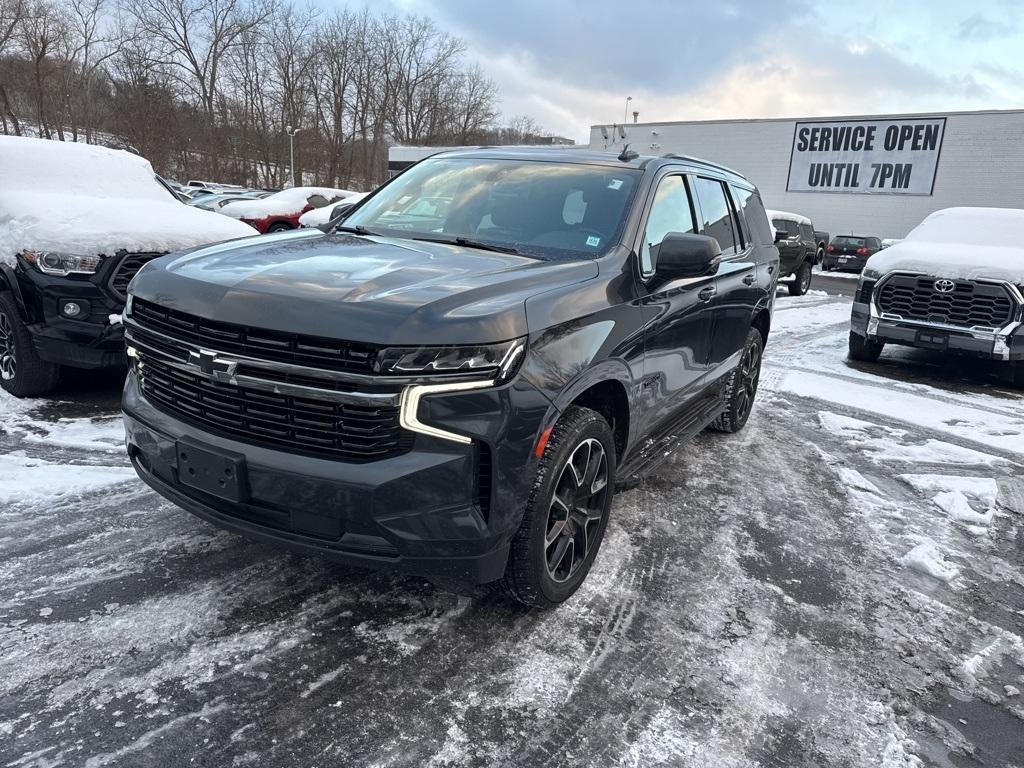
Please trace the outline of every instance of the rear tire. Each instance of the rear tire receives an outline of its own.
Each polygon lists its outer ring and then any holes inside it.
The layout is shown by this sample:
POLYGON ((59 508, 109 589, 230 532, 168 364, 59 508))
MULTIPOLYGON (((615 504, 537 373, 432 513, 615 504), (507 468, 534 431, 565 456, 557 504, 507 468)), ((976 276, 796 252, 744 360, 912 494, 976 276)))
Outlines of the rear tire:
POLYGON ((46 395, 55 389, 59 379, 60 367, 40 359, 31 336, 21 318, 13 298, 8 292, 0 293, 0 387, 15 397, 32 397, 46 395))
POLYGON ((293 228, 289 224, 282 222, 276 222, 268 227, 266 233, 270 234, 282 232, 290 230, 293 228))
POLYGON ((537 608, 551 608, 567 600, 582 584, 596 558, 608 521, 615 480, 616 460, 613 434, 606 420, 597 411, 574 406, 568 409, 554 427, 539 463, 524 517, 513 539, 504 577, 499 584, 507 595, 522 604, 537 608))
POLYGON ((877 361, 884 347, 884 342, 873 341, 851 331, 849 335, 848 352, 848 357, 852 360, 862 362, 873 362, 877 361))
POLYGON ((794 296, 801 296, 807 293, 811 283, 812 273, 812 267, 809 261, 804 261, 800 266, 794 275, 794 279, 788 286, 789 295, 794 296))
POLYGON ((730 374, 726 386, 726 409, 709 425, 712 430, 727 433, 735 433, 742 429, 748 421, 756 396, 760 376, 763 348, 763 340, 759 331, 755 328, 750 328, 739 365, 730 374))

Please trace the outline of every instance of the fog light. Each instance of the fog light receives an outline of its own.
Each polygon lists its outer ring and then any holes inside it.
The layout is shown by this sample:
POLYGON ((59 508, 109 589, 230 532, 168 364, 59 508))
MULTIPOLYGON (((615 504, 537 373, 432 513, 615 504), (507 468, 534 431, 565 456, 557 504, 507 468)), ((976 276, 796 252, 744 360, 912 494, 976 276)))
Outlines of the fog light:
POLYGON ((993 355, 1004 360, 1008 360, 1010 355, 1009 342, 1009 337, 1006 335, 997 335, 995 338, 993 348, 993 355))
POLYGON ((82 307, 79 303, 71 301, 63 303, 62 310, 62 314, 70 318, 75 318, 82 314, 82 307))
POLYGON ((878 325, 879 321, 878 318, 871 317, 869 320, 867 327, 867 336, 873 336, 877 334, 878 325))

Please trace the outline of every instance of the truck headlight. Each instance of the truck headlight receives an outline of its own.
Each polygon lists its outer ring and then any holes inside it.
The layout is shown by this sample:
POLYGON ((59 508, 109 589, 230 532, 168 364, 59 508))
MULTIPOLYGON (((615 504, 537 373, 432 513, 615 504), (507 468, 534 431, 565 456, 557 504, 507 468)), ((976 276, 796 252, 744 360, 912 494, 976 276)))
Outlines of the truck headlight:
POLYGON ((60 252, 40 252, 26 251, 22 254, 24 259, 34 265, 42 272, 49 275, 64 276, 71 274, 94 274, 102 261, 103 256, 91 255, 87 256, 60 252))
POLYGON ((875 280, 879 279, 882 275, 881 271, 873 268, 865 267, 861 272, 861 279, 868 279, 875 280))
POLYGON ((471 373, 484 373, 501 380, 509 379, 517 369, 525 350, 525 338, 496 344, 469 346, 447 346, 393 347, 380 350, 374 367, 378 373, 401 376, 471 373))

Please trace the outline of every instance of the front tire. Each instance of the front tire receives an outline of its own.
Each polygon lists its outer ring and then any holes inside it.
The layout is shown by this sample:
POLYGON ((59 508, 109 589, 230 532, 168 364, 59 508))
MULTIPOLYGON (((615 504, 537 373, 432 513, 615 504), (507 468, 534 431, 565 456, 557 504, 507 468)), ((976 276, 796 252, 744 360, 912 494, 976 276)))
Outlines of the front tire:
POLYGON ((288 224, 284 222, 276 222, 268 227, 266 233, 271 234, 287 231, 293 228, 288 224))
POLYGON ((55 389, 59 379, 60 370, 58 366, 40 359, 31 336, 21 318, 13 298, 9 293, 0 293, 0 387, 15 397, 34 397, 48 394, 55 389))
POLYGON ((734 433, 740 431, 748 421, 756 395, 760 376, 763 347, 763 340, 759 331, 755 328, 750 328, 739 365, 730 374, 726 386, 726 409, 711 423, 710 428, 716 431, 727 433, 734 433))
POLYGON ((539 463, 523 520, 513 539, 502 587, 511 598, 529 607, 550 608, 562 603, 575 593, 586 577, 596 557, 607 525, 615 482, 616 460, 613 434, 606 420, 592 409, 573 406, 566 411, 554 427, 539 463))
POLYGON ((848 357, 852 360, 862 362, 876 362, 884 348, 884 342, 873 341, 856 333, 851 331, 849 335, 848 350, 848 357))
POLYGON ((812 269, 811 265, 808 261, 804 261, 800 266, 795 274, 794 279, 788 286, 790 296, 801 296, 806 294, 810 287, 812 275, 812 269))

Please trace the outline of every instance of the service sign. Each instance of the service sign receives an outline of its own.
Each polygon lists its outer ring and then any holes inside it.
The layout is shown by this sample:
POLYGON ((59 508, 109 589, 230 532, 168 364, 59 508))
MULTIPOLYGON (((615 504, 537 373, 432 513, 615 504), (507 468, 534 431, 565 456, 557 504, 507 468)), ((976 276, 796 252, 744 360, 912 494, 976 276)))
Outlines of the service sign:
POLYGON ((945 117, 880 120, 860 120, 825 122, 798 122, 795 128, 787 190, 791 192, 822 192, 921 195, 932 195, 945 127, 945 117))

